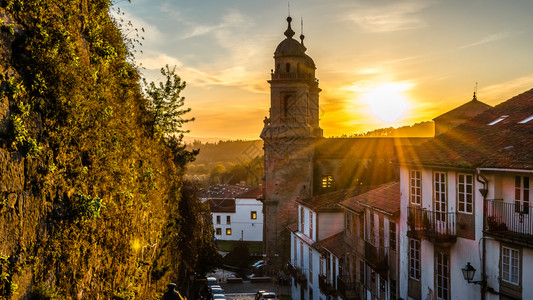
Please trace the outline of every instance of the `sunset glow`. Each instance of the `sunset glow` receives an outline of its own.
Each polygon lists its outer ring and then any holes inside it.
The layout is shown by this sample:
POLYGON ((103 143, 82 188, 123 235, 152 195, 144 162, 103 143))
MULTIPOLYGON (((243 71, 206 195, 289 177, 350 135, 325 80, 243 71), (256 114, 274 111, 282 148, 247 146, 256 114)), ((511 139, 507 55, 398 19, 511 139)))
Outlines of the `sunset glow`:
POLYGON ((370 106, 371 112, 385 123, 393 123, 403 116, 408 107, 407 103, 407 99, 404 93, 410 88, 410 84, 396 83, 385 83, 371 88, 360 96, 360 99, 370 106))
MULTIPOLYGON (((298 38, 302 30, 302 18, 306 52, 316 63, 316 76, 320 83, 321 126, 325 136, 338 136, 345 133, 362 132, 384 127, 408 125, 429 120, 471 100, 476 81, 478 100, 494 105, 533 87, 533 60, 530 55, 533 20, 529 15, 533 8, 533 1, 519 1, 512 7, 499 0, 486 0, 481 7, 477 1, 458 2, 410 0, 392 1, 348 1, 290 0, 291 14, 294 19, 293 28, 298 38), (356 92, 349 87, 359 87, 356 92)), ((149 80, 159 80, 159 68, 167 64, 178 66, 177 72, 188 85, 182 94, 196 121, 186 124, 190 137, 221 139, 258 139, 270 104, 269 71, 274 68, 273 52, 285 37, 287 10, 287 2, 237 0, 229 2, 210 0, 200 3, 192 1, 160 1, 136 0, 119 4, 127 19, 137 27, 144 27, 143 53, 137 53, 136 61, 144 66, 143 75, 149 80)))

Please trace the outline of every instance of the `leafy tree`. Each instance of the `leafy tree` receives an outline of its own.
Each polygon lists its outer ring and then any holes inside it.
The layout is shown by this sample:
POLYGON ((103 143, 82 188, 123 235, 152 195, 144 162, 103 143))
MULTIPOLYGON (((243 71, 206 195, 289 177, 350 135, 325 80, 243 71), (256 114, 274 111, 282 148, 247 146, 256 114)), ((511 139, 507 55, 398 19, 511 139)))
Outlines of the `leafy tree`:
POLYGON ((149 83, 143 78, 144 87, 144 91, 149 100, 148 107, 152 117, 152 137, 161 136, 166 137, 187 132, 183 130, 183 124, 194 120, 194 118, 187 119, 183 116, 189 112, 191 108, 183 108, 185 98, 180 96, 181 91, 185 88, 186 83, 181 81, 181 79, 175 72, 176 67, 171 68, 167 65, 160 70, 162 75, 167 79, 157 84, 154 81, 149 83))

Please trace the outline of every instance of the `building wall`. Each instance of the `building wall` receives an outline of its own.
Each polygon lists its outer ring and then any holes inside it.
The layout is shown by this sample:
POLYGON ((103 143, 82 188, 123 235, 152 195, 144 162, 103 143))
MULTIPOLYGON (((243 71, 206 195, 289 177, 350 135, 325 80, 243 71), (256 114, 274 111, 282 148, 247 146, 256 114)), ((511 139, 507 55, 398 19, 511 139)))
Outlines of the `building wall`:
POLYGON ((342 231, 344 227, 344 212, 320 212, 318 219, 318 239, 316 240, 321 240, 334 235, 342 231))
MULTIPOLYGON (((474 194, 474 205, 473 209, 474 223, 473 237, 469 238, 459 236, 461 233, 460 229, 462 225, 458 221, 458 213, 455 217, 456 235, 456 242, 446 243, 441 243, 428 240, 424 237, 420 238, 421 242, 421 299, 425 299, 435 292, 436 285, 435 280, 435 259, 436 251, 441 251, 449 254, 450 299, 480 299, 479 285, 468 284, 463 278, 461 270, 469 261, 478 270, 477 277, 481 271, 481 244, 483 217, 483 198, 479 192, 483 185, 475 180, 474 174, 473 190, 474 194)), ((400 283, 399 296, 407 299, 408 295, 409 269, 409 238, 407 234, 409 228, 407 224, 408 214, 408 207, 410 203, 410 171, 412 167, 400 166, 401 199, 401 220, 399 225, 400 269, 400 283)), ((421 171, 422 200, 421 207, 425 208, 430 211, 434 211, 434 202, 433 169, 416 168, 421 171)), ((446 173, 447 212, 457 212, 457 176, 464 171, 446 170, 439 169, 446 173)))
POLYGON ((253 199, 235 199, 235 213, 212 213, 213 221, 213 225, 215 229, 215 238, 221 240, 229 240, 234 241, 238 240, 260 242, 263 240, 263 219, 262 204, 260 201, 253 199), (251 211, 255 211, 257 215, 257 219, 251 219, 251 211), (231 229, 231 234, 227 235, 227 229, 231 229), (217 224, 217 217, 220 217, 220 224, 217 224), (221 235, 217 234, 217 229, 220 229, 221 235), (230 218, 230 223, 228 224, 227 219, 228 215, 230 218))

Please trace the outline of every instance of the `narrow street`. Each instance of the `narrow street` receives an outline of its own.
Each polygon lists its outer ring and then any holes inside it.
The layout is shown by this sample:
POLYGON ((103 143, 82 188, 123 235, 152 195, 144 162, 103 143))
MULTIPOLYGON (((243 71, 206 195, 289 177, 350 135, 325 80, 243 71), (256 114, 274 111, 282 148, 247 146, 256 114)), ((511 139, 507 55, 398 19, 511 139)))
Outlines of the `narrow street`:
POLYGON ((253 299, 257 291, 262 290, 266 291, 275 292, 278 298, 282 295, 290 296, 290 285, 278 285, 272 282, 256 282, 244 281, 241 283, 228 283, 226 279, 232 273, 228 273, 228 271, 217 270, 215 273, 208 274, 208 276, 216 277, 220 284, 220 285, 224 291, 227 299, 237 299, 241 300, 248 299, 253 299))

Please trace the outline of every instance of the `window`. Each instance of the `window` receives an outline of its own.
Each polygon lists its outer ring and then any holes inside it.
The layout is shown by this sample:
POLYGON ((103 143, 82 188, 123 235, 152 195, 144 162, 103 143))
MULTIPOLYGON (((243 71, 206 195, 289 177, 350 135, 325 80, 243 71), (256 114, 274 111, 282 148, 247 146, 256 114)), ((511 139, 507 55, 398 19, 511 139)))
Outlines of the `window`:
POLYGON ((396 284, 396 280, 394 279, 390 279, 389 299, 397 299, 396 284))
POLYGON ((420 241, 415 239, 409 239, 409 276, 411 279, 418 280, 420 279, 420 241))
POLYGON ((360 261, 359 275, 359 280, 362 286, 363 285, 365 284, 365 266, 363 261, 360 261))
POLYGON ((290 63, 286 63, 286 72, 289 73, 290 71, 290 63))
POLYGON ((309 213, 309 236, 312 240, 313 238, 313 215, 311 210, 309 213))
MULTIPOLYGON (((393 222, 389 222, 389 244, 390 250, 396 251, 396 224, 393 222)), ((392 282, 391 283, 392 285, 392 282)))
POLYGON ((437 252, 436 259, 436 289, 437 299, 445 299, 445 300, 449 299, 449 286, 450 282, 449 273, 449 255, 445 253, 441 252, 437 252))
POLYGON ((326 276, 325 271, 324 263, 325 259, 324 256, 321 256, 319 262, 319 274, 324 276, 325 274, 326 276))
POLYGON ((216 218, 216 224, 221 224, 221 216, 217 215, 216 218))
POLYGON ((232 232, 231 228, 226 228, 226 235, 231 235, 232 233, 232 232))
POLYGON ((300 209, 300 231, 303 232, 304 228, 304 210, 302 206, 300 209))
POLYGON ((257 219, 257 212, 255 211, 251 211, 251 219, 257 219))
POLYGON ((500 122, 508 117, 508 115, 504 115, 500 117, 494 121, 488 124, 490 126, 494 125, 500 122))
POLYGON ((364 226, 363 217, 361 216, 359 216, 359 235, 362 241, 363 239, 364 241, 364 226))
POLYGON ((311 288, 309 288, 309 300, 313 300, 313 289, 311 288))
POLYGON ((216 235, 221 235, 221 228, 216 228, 216 235))
POLYGON ((368 242, 373 245, 375 244, 374 224, 374 214, 371 212, 369 212, 369 223, 368 242))
POLYGON ((458 176, 458 185, 457 189, 458 193, 458 211, 465 213, 473 213, 473 175, 469 174, 463 174, 459 173, 458 176))
POLYGON ((384 218, 378 215, 379 229, 379 247, 384 247, 385 238, 384 231, 384 218))
POLYGON ((410 173, 410 203, 413 204, 420 205, 421 203, 421 172, 417 170, 411 170, 410 173))
POLYGON ((297 239, 295 235, 294 240, 294 244, 293 248, 294 254, 294 264, 295 266, 298 260, 296 259, 298 258, 297 255, 297 239))
POLYGON ((231 224, 231 216, 227 216, 226 219, 226 221, 228 225, 231 224))
POLYGON ((506 282, 516 285, 519 285, 519 272, 520 268, 519 261, 519 250, 517 249, 502 246, 501 253, 501 279, 506 282))
POLYGON ((529 212, 529 192, 530 186, 529 177, 525 176, 515 176, 515 212, 526 214, 530 213, 529 212))
POLYGON ((530 116, 523 120, 517 123, 524 124, 532 120, 533 120, 533 115, 530 116))
POLYGON ((354 230, 353 228, 352 219, 352 214, 346 210, 345 211, 345 215, 346 215, 345 219, 346 223, 345 224, 345 228, 347 233, 351 233, 349 234, 352 235, 354 230))
POLYGON ((333 176, 329 175, 327 175, 322 177, 322 188, 331 188, 333 183, 333 176))
POLYGON ((303 263, 304 259, 303 250, 304 252, 303 247, 303 242, 300 242, 300 268, 302 269, 304 268, 303 263))
POLYGON ((447 214, 446 179, 446 172, 435 171, 433 179, 434 183, 434 204, 436 221, 445 222, 447 221, 447 214))
POLYGON ((309 248, 309 282, 313 283, 313 267, 312 254, 312 250, 313 249, 309 248))
POLYGON ((379 283, 380 297, 381 295, 384 299, 385 298, 387 286, 387 281, 384 277, 380 275, 379 277, 380 281, 379 283))

